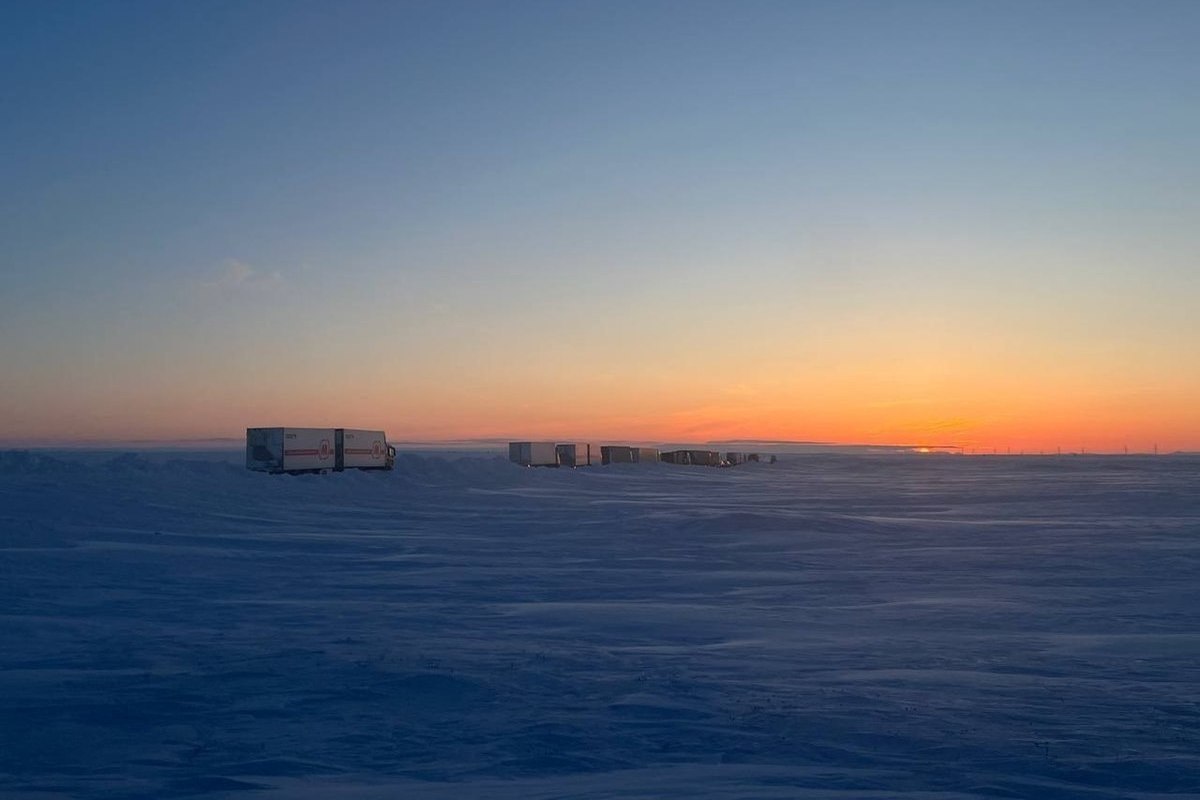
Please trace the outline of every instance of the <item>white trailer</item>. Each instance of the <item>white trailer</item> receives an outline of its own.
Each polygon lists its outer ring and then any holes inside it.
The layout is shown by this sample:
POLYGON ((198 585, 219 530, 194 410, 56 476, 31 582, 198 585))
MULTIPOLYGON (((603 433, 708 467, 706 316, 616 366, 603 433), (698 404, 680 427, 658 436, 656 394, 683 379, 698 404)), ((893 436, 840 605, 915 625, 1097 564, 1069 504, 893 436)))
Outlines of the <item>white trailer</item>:
POLYGON ((277 473, 319 472, 329 470, 339 471, 346 468, 371 469, 390 469, 394 466, 395 448, 387 444, 384 432, 357 429, 272 427, 268 428, 248 428, 246 438, 246 465, 249 470, 277 473), (351 452, 347 452, 346 441, 352 442, 351 452))
POLYGON ((600 445, 600 464, 631 464, 637 461, 637 447, 631 447, 627 445, 600 445))
POLYGON ((660 454, 657 448, 640 447, 634 449, 634 460, 639 463, 657 463, 660 459, 660 454))
POLYGON ((558 450, 556 442, 509 442, 509 460, 523 466, 538 466, 555 467, 559 466, 558 450))
POLYGON ((592 465, 592 455, 590 443, 558 443, 557 448, 559 464, 563 466, 576 467, 592 465))
POLYGON ((606 445, 600 447, 601 457, 601 464, 606 465, 620 463, 656 463, 659 459, 659 451, 655 448, 636 447, 620 445, 606 445))
POLYGON ((607 465, 618 463, 634 463, 636 459, 635 448, 627 446, 609 445, 604 445, 600 447, 602 464, 607 465))
POLYGON ((247 428, 246 457, 247 468, 255 471, 284 472, 316 471, 335 468, 335 428, 313 428, 275 427, 271 428, 247 428))
POLYGON ((689 465, 722 466, 721 454, 717 451, 701 450, 678 450, 661 453, 661 460, 666 463, 689 465))

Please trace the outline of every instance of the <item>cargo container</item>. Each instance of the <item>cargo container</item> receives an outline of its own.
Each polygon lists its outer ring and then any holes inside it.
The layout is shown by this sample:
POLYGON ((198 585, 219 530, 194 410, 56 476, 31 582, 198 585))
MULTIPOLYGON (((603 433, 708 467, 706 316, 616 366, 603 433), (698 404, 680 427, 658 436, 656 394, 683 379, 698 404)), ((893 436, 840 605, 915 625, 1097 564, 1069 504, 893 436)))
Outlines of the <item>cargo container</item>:
POLYGON ((601 461, 602 465, 608 465, 618 463, 635 463, 635 449, 627 446, 610 446, 601 446, 601 461))
POLYGON ((273 473, 289 473, 318 472, 329 470, 339 471, 346 468, 369 469, 390 469, 394 467, 395 448, 387 444, 384 432, 359 429, 272 427, 268 428, 246 428, 246 464, 248 469, 273 473), (347 441, 352 442, 348 453, 347 441))
POLYGON ((555 467, 559 466, 558 445, 554 442, 509 442, 509 460, 523 466, 534 466, 555 467))
POLYGON ((619 463, 656 463, 659 459, 659 451, 654 448, 648 448, 625 446, 608 445, 600 447, 601 463, 605 465, 619 463))
POLYGON ((556 447, 559 465, 566 467, 592 466, 592 449, 589 443, 559 443, 556 447))
POLYGON ((720 466, 722 462, 720 453, 716 451, 700 450, 677 450, 662 453, 660 457, 663 462, 685 465, 720 466))

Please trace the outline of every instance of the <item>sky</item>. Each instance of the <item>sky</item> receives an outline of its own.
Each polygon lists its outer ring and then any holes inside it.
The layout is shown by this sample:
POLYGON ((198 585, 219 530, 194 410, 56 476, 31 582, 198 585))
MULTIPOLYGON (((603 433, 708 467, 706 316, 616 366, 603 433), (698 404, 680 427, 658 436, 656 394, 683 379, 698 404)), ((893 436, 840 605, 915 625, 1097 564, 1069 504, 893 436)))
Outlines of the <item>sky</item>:
POLYGON ((236 437, 253 425, 380 427, 398 441, 487 437, 677 441, 750 438, 1034 451, 1200 450, 1200 2, 869 2, 652 2, 65 2, 18 0, 0 5, 0 443, 236 437))

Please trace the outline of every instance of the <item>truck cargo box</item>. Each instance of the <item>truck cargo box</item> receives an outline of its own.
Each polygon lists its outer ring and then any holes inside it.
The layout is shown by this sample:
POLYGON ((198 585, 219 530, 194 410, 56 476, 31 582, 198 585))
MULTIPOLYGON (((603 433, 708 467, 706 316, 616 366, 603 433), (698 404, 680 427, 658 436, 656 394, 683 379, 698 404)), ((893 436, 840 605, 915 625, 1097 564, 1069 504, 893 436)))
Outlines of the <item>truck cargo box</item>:
POLYGON ((559 466, 573 467, 588 466, 592 464, 592 449, 589 443, 558 443, 557 448, 559 466))
POLYGON ((634 463, 636 459, 635 452, 635 448, 624 446, 610 446, 601 446, 601 461, 603 465, 619 463, 634 463))
POLYGON ((557 467, 559 463, 557 444, 553 442, 509 442, 509 455, 510 461, 525 466, 534 466, 557 467))
POLYGON ((634 448, 634 460, 639 463, 657 463, 660 459, 659 449, 654 448, 641 447, 639 448, 634 448))
POLYGON ((247 428, 246 463, 248 469, 274 473, 318 472, 328 470, 339 471, 346 468, 369 469, 393 469, 395 449, 387 443, 384 432, 364 429, 272 427, 268 428, 247 428))
POLYGON ((269 472, 289 472, 316 471, 335 468, 335 428, 313 428, 277 427, 273 428, 247 428, 247 469, 269 472))
POLYGON ((630 463, 656 463, 659 459, 659 451, 655 448, 609 445, 600 447, 601 464, 630 463))
POLYGON ((721 462, 720 452, 704 450, 677 450, 661 453, 661 460, 668 463, 687 465, 720 466, 721 462))

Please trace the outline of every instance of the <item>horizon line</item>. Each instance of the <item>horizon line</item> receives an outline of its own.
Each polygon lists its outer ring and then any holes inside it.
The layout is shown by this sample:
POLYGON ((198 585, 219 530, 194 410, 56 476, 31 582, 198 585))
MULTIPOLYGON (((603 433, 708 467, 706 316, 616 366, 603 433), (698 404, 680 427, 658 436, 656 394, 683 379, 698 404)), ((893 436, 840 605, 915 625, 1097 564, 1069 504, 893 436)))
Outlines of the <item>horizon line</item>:
MULTIPOLYGON (((1200 455, 1200 450, 1181 449, 1162 451, 1097 450, 1075 449, 1024 449, 1014 452, 1009 448, 949 444, 832 442, 828 441, 776 439, 727 439, 682 441, 611 437, 610 441, 624 445, 665 446, 705 445, 727 447, 740 446, 761 447, 774 449, 793 447, 818 450, 839 450, 905 452, 990 456, 1171 455, 1200 455)), ((0 450, 55 449, 185 448, 190 446, 218 449, 236 449, 242 445, 241 437, 215 436, 214 437, 140 438, 0 439, 0 450)), ((465 437, 440 439, 406 439, 388 440, 391 445, 424 448, 438 448, 500 447, 512 441, 538 441, 534 439, 518 439, 506 437, 465 437)), ((554 441, 596 443, 597 439, 586 437, 566 437, 554 441)))

